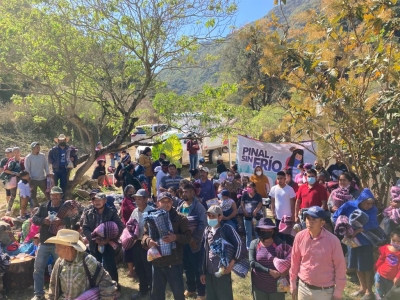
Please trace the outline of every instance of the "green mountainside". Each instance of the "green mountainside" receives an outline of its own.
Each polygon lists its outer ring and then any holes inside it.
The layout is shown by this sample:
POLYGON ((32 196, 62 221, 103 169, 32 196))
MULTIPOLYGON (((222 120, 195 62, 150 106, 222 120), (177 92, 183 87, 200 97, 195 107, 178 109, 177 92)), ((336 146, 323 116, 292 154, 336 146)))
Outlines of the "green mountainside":
MULTIPOLYGON (((223 71, 230 71, 228 70, 223 70, 223 59, 229 49, 229 41, 230 36, 228 36, 226 40, 227 41, 211 44, 202 45, 194 55, 194 60, 199 63, 197 67, 189 67, 185 69, 175 70, 166 70, 161 73, 159 79, 167 83, 168 88, 180 94, 188 93, 189 94, 193 94, 201 91, 203 86, 206 84, 214 86, 221 83, 221 75, 223 71)), ((287 4, 282 6, 282 9, 290 25, 294 24, 293 20, 295 16, 309 9, 318 9, 321 0, 287 0, 287 4)), ((280 6, 276 6, 263 18, 269 18, 273 12, 282 23, 284 20, 280 6)))

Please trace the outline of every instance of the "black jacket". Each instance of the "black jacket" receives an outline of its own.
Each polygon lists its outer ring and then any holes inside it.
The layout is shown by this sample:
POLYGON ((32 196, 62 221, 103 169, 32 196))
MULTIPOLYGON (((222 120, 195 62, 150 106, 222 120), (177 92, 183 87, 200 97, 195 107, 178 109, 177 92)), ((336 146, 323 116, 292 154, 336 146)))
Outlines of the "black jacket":
MULTIPOLYGON (((96 243, 92 239, 91 234, 96 228, 96 217, 97 213, 96 209, 93 207, 84 212, 82 229, 85 236, 89 242, 89 245, 91 253, 95 253, 96 249, 96 243)), ((102 217, 101 223, 109 221, 115 222, 117 224, 119 231, 119 235, 121 235, 124 228, 125 227, 117 213, 117 211, 105 205, 105 208, 103 212, 102 217)))

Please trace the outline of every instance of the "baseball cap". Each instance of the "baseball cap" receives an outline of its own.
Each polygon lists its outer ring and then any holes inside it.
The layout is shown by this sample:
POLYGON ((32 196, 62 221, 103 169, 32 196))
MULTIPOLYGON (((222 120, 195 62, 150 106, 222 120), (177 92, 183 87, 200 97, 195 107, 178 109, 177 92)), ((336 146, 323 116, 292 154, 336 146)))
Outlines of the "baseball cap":
POLYGON ((206 167, 202 167, 201 166, 200 171, 205 171, 203 172, 209 173, 209 169, 206 167))
POLYGON ((63 192, 61 188, 57 186, 55 186, 51 188, 50 194, 62 194, 63 192))
POLYGON ((163 199, 167 198, 171 200, 172 201, 173 201, 172 196, 170 193, 166 192, 162 192, 158 195, 157 200, 157 201, 161 201, 163 199))
POLYGON ((215 215, 222 215, 223 213, 222 208, 220 206, 216 205, 212 205, 207 211, 207 213, 209 213, 215 215))
POLYGON ((37 146, 37 145, 41 145, 40 144, 39 142, 32 142, 30 146, 32 147, 30 148, 33 148, 37 146))
POLYGON ((144 189, 140 189, 132 196, 143 197, 148 198, 148 192, 144 189))
POLYGON ((106 194, 104 193, 97 193, 95 196, 95 198, 99 199, 103 199, 106 200, 107 198, 106 194))
POLYGON ((224 196, 229 197, 230 195, 229 191, 225 189, 226 190, 222 190, 221 192, 221 196, 224 196))
POLYGON ((40 233, 36 233, 38 234, 35 234, 34 238, 40 238, 40 233))
POLYGON ((325 212, 321 207, 317 206, 313 206, 309 208, 308 209, 308 210, 304 212, 305 217, 306 216, 309 215, 311 217, 315 219, 320 218, 325 220, 326 216, 325 212))
POLYGON ((6 148, 5 151, 5 153, 12 153, 13 149, 11 148, 6 148))
POLYGON ((92 194, 96 195, 96 194, 101 192, 100 189, 92 189, 90 193, 90 195, 94 195, 92 194))

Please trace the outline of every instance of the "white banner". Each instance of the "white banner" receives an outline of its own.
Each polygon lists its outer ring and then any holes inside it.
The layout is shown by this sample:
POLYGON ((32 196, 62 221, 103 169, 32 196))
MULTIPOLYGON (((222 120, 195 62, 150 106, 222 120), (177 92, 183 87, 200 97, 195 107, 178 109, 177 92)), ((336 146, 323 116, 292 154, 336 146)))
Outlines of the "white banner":
POLYGON ((256 166, 261 166, 265 175, 269 178, 270 182, 275 182, 276 178, 276 173, 287 168, 292 168, 293 172, 293 178, 300 172, 297 168, 298 164, 303 163, 309 163, 314 164, 316 156, 310 151, 316 152, 316 144, 312 141, 299 144, 285 143, 267 143, 240 135, 238 135, 238 140, 236 161, 238 166, 238 171, 242 176, 245 175, 252 176, 256 166))

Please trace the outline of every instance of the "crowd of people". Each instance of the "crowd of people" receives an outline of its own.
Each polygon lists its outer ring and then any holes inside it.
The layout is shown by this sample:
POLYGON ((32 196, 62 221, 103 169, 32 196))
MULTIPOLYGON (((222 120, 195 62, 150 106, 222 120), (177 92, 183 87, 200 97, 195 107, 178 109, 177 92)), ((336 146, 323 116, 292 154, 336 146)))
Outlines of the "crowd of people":
MULTIPOLYGON (((40 187, 48 199, 30 216, 33 224, 40 226, 39 245, 36 254, 34 277, 34 300, 45 299, 44 273, 50 257, 55 261, 49 287, 49 299, 116 299, 120 289, 116 259, 117 253, 123 251, 124 261, 128 267, 127 275, 139 281, 139 291, 132 295, 132 299, 150 298, 156 300, 165 299, 167 283, 175 299, 234 299, 231 272, 243 278, 250 272, 251 284, 249 295, 256 299, 284 300, 286 293, 291 292, 293 299, 341 299, 346 285, 346 273, 356 272, 359 282, 359 290, 351 296, 357 299, 397 299, 400 274, 400 230, 400 184, 392 186, 390 206, 384 210, 381 226, 378 220, 377 199, 369 189, 360 190, 361 184, 357 178, 336 155, 336 163, 325 170, 321 160, 298 165, 298 175, 288 168, 276 173, 276 182, 270 182, 261 166, 256 167, 252 176, 241 176, 237 171, 237 165, 226 168, 222 158, 218 157, 217 172, 212 179, 206 166, 198 166, 196 158, 191 159, 190 179, 182 178, 174 164, 162 152, 157 161, 151 161, 151 148, 146 148, 135 163, 126 151, 120 153, 118 166, 113 165, 118 159, 114 154, 106 171, 114 173, 116 186, 123 188, 123 201, 118 208, 100 189, 90 192, 90 206, 80 209, 76 200, 63 200, 69 169, 76 166, 77 154, 75 149, 67 144, 68 138, 61 134, 46 159, 38 143, 31 143, 32 151, 25 159, 21 158, 19 148, 6 149, 6 158, 0 162, 6 183, 19 180, 15 185, 6 185, 9 214, 18 189, 20 190, 21 208, 19 219, 28 219, 27 203, 37 208, 36 189, 40 187), (379 257, 374 265, 374 249, 379 249, 379 257), (271 214, 267 213, 266 205, 270 208, 271 214), (52 175, 48 169, 52 165, 52 175)), ((97 162, 101 179, 107 186, 105 158, 101 157, 97 162)), ((188 149, 196 150, 193 144, 188 149)))

